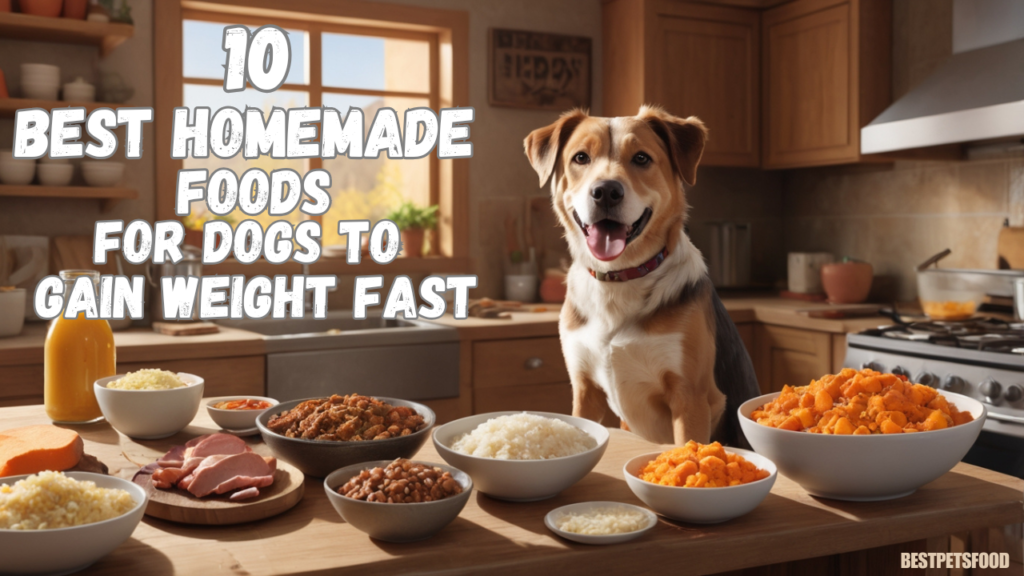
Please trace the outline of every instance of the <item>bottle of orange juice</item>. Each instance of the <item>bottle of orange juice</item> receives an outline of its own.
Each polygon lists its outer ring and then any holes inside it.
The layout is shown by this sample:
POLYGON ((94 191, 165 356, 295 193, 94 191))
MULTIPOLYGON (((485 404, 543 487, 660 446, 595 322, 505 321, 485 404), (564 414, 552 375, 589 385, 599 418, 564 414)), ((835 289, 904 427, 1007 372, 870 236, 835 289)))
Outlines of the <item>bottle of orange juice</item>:
MULTIPOLYGON (((44 349, 44 404, 47 415, 52 421, 59 423, 86 423, 101 419, 102 415, 93 390, 95 380, 116 374, 116 361, 114 341, 112 331, 107 321, 103 319, 88 320, 83 313, 72 319, 65 318, 62 313, 49 326, 44 349)), ((75 282, 79 277, 89 277, 97 288, 100 278, 99 272, 86 270, 66 270, 59 273, 65 287, 65 298, 69 297, 75 282)))

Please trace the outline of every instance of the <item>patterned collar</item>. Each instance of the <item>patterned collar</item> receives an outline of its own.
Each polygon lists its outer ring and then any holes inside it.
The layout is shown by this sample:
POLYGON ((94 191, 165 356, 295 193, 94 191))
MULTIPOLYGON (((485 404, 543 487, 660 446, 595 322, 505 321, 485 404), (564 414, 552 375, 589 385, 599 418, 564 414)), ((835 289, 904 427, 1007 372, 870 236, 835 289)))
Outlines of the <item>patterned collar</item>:
POLYGON ((605 272, 597 272, 591 269, 589 271, 592 277, 600 281, 615 282, 624 282, 630 280, 644 277, 656 269, 661 265, 668 254, 667 246, 648 261, 638 267, 620 270, 605 272))

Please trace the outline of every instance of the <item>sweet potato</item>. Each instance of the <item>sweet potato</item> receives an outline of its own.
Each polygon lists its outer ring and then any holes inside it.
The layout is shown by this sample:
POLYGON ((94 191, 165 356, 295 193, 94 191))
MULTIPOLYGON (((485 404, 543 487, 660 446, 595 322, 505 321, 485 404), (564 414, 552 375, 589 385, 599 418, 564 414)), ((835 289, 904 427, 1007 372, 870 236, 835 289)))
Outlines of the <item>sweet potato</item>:
POLYGON ((794 431, 829 434, 889 434, 936 430, 963 424, 974 420, 970 413, 960 411, 936 390, 924 385, 911 383, 905 377, 866 369, 862 370, 845 369, 835 375, 827 375, 802 387, 785 386, 779 397, 754 411, 751 418, 763 425, 794 431))
POLYGON ((27 474, 34 474, 45 470, 60 471, 66 470, 77 465, 83 454, 84 446, 82 439, 76 432, 50 425, 35 425, 0 432, 0 477, 27 474))
POLYGON ((646 481, 661 485, 681 487, 724 487, 748 483, 768 477, 769 473, 756 467, 739 455, 727 453, 723 446, 717 442, 705 445, 691 441, 681 447, 666 451, 650 462, 638 472, 638 477, 646 481))

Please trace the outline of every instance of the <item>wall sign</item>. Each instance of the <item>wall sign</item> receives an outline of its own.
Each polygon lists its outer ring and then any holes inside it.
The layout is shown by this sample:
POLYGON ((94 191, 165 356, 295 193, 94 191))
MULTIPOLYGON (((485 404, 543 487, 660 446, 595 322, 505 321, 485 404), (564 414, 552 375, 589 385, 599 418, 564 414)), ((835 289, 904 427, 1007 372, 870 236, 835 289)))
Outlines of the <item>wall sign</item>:
POLYGON ((539 109, 566 110, 575 107, 589 107, 591 102, 591 55, 592 43, 590 38, 544 33, 491 28, 489 41, 490 55, 489 101, 492 105, 539 109))

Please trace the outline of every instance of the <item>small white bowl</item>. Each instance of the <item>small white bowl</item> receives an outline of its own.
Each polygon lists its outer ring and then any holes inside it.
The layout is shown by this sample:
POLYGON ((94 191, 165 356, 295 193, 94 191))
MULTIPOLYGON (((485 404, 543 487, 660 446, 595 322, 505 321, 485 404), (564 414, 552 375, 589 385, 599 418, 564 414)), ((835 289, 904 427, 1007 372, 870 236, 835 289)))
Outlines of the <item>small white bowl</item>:
POLYGON ((975 418, 972 422, 940 430, 897 434, 839 435, 790 431, 761 425, 750 418, 753 411, 779 396, 779 392, 761 396, 743 403, 738 410, 741 429, 755 451, 775 461, 783 475, 797 483, 811 495, 839 500, 860 501, 888 500, 908 495, 952 469, 972 447, 982 430, 988 409, 981 402, 959 394, 943 391, 942 395, 961 411, 969 412, 975 418))
POLYGON ((0 159, 0 182, 12 185, 26 185, 31 183, 35 177, 36 169, 36 164, 35 160, 25 159, 0 159))
POLYGON ((16 288, 15 290, 7 291, 0 291, 0 337, 7 337, 19 335, 23 328, 25 316, 26 294, 26 290, 22 288, 16 288))
POLYGON ((468 501, 473 490, 473 481, 468 474, 453 467, 412 460, 430 466, 435 466, 450 473, 463 489, 462 493, 440 500, 429 502, 395 504, 358 500, 341 495, 336 490, 365 469, 388 466, 393 460, 378 460, 365 462, 344 467, 328 475, 324 481, 324 488, 330 502, 342 519, 357 529, 378 540, 401 543, 420 541, 432 537, 457 518, 468 501))
POLYGON ((600 460, 607 447, 609 436, 608 429, 598 423, 585 419, 554 413, 528 411, 527 413, 561 420, 584 431, 596 440, 598 446, 582 453, 566 457, 538 460, 506 460, 473 456, 457 452, 449 447, 459 438, 486 421, 499 416, 519 414, 523 411, 507 411, 482 414, 466 417, 435 428, 433 435, 433 442, 439 454, 445 461, 472 476, 478 490, 494 498, 516 502, 538 501, 553 497, 585 477, 600 460))
MULTIPOLYGON (((45 530, 16 530, 0 529, 0 549, 4 551, 1 571, 6 574, 69 574, 86 568, 110 553, 128 540, 143 517, 148 501, 147 494, 142 487, 120 477, 83 472, 65 472, 66 476, 79 480, 93 481, 98 487, 127 490, 135 502, 136 506, 123 515, 104 521, 73 527, 45 530)), ((0 483, 11 484, 27 477, 27 475, 0 478, 0 483)))
POLYGON ((246 432, 251 430, 258 431, 255 420, 266 410, 230 410, 214 408, 214 404, 226 401, 249 399, 266 401, 272 404, 269 409, 279 404, 277 400, 267 397, 241 395, 243 396, 226 396, 210 398, 205 401, 207 412, 217 425, 225 430, 233 432, 246 432))
POLYGON ((57 163, 40 163, 37 167, 37 171, 40 184, 47 186, 68 186, 72 180, 74 168, 70 163, 63 164, 57 163))
POLYGON ((545 517, 544 521, 546 526, 557 535, 563 538, 583 544, 594 545, 607 545, 627 542, 638 538, 655 527, 657 523, 657 516, 648 510, 634 505, 617 502, 597 502, 584 502, 563 506, 550 511, 545 517), (589 535, 570 532, 558 528, 558 522, 563 516, 571 513, 584 514, 594 509, 626 509, 643 513, 648 520, 647 526, 632 532, 604 535, 589 535))
POLYGON ((727 448, 728 452, 739 455, 759 468, 768 471, 770 475, 766 478, 750 483, 726 487, 685 487, 665 486, 641 480, 638 476, 639 471, 652 460, 656 459, 661 453, 657 452, 641 455, 630 460, 623 466, 623 474, 629 487, 637 497, 657 513, 674 520, 697 524, 714 524, 724 522, 744 515, 755 509, 768 495, 777 477, 777 467, 768 458, 747 450, 727 448))
POLYGON ((163 390, 123 390, 107 388, 107 384, 126 376, 121 374, 97 380, 93 386, 97 401, 106 420, 118 431, 132 438, 143 439, 159 439, 171 436, 188 426, 198 412, 204 389, 204 379, 188 373, 177 373, 187 386, 163 390))
POLYGON ((88 185, 98 187, 109 187, 116 186, 120 181, 123 175, 124 169, 124 164, 120 162, 89 160, 83 160, 81 164, 83 177, 88 185))
POLYGON ((94 102, 96 90, 95 86, 87 83, 80 76, 73 82, 67 83, 63 85, 63 100, 71 102, 94 102))

